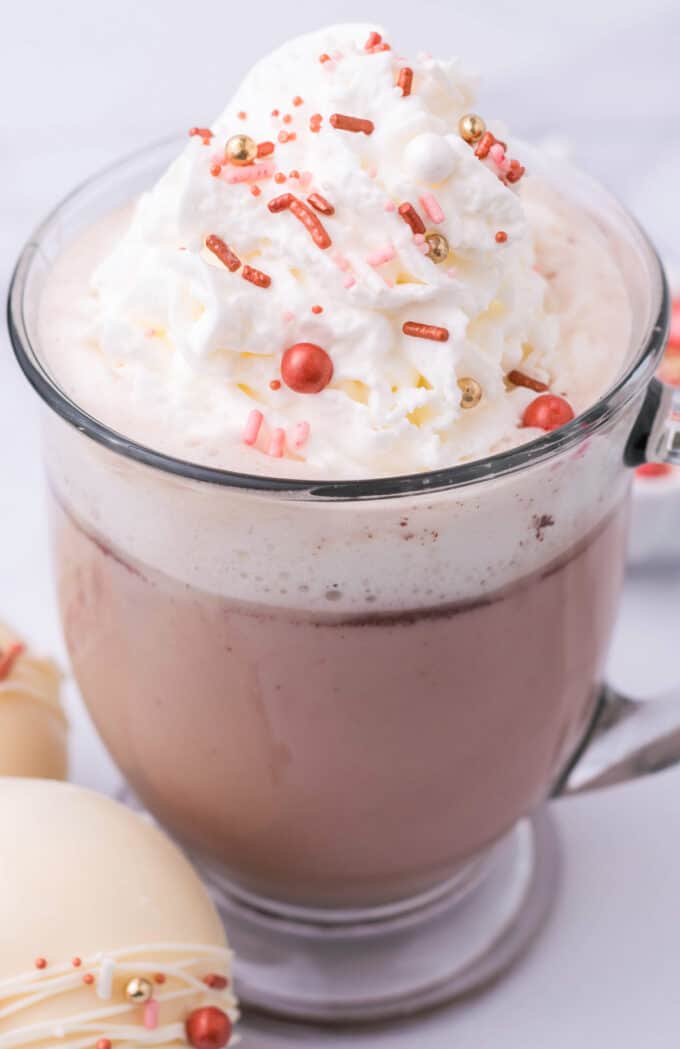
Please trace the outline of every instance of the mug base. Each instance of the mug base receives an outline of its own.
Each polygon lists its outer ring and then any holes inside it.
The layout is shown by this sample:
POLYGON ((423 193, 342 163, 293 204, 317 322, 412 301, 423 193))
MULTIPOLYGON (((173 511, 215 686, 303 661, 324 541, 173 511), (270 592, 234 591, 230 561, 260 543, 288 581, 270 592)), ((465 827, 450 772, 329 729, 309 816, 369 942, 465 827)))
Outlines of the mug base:
POLYGON ((241 1002, 248 1009, 290 1020, 317 1023, 371 1022, 398 1017, 436 1006, 479 988, 495 979, 525 950, 542 925, 557 892, 560 863, 556 832, 546 809, 520 821, 508 835, 472 864, 463 877, 415 899, 368 911, 319 912, 287 907, 246 894, 208 865, 198 866, 224 921, 235 956, 235 986, 241 1002))

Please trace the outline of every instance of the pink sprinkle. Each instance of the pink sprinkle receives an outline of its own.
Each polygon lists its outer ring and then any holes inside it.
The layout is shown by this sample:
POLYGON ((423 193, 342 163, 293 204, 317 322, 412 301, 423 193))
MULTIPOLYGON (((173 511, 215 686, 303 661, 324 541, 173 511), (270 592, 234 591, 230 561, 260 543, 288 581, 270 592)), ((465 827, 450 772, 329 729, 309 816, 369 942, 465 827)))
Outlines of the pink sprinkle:
POLYGON ((338 267, 344 272, 350 269, 350 263, 348 259, 338 251, 333 256, 333 260, 338 267))
POLYGON ((356 279, 352 275, 348 275, 345 279, 343 283, 345 288, 350 289, 356 285, 356 279))
POLYGON ((496 142, 498 143, 493 144, 489 150, 489 155, 496 163, 501 164, 505 157, 505 151, 500 143, 496 142))
POLYGON ((395 201, 389 200, 385 202, 384 208, 385 212, 394 212, 396 209, 395 201))
POLYGON ((392 244, 389 244, 376 250, 367 256, 366 260, 370 266, 376 267, 388 262, 395 258, 396 254, 396 250, 392 244))
POLYGON ((267 454, 273 457, 278 458, 283 457, 285 442, 285 430, 281 428, 275 428, 272 432, 267 454))
POLYGON ((301 186, 305 187, 310 184, 313 178, 312 172, 308 171, 303 171, 300 175, 300 182, 301 186))
POLYGON ((243 443, 251 446, 256 443, 263 420, 263 414, 259 410, 253 409, 249 415, 242 436, 243 443))
POLYGON ((288 310, 283 313, 283 320, 288 323, 294 319, 294 313, 288 310))
POLYGON ((156 1028, 158 1024, 159 1010, 159 1003, 157 999, 152 998, 145 1003, 143 1023, 146 1029, 152 1030, 156 1028))
POLYGON ((260 164, 255 164, 242 167, 236 167, 230 166, 223 170, 223 176, 225 181, 230 184, 249 182, 272 177, 275 169, 275 163, 270 160, 260 164))
POLYGON ((444 214, 436 198, 433 194, 428 192, 424 194, 420 197, 420 201, 421 205, 428 216, 435 224, 439 224, 443 222, 445 218, 444 214))
POLYGON ((414 243, 421 245, 425 243, 425 235, 421 233, 417 233, 419 234, 414 234, 413 239, 414 243))
POLYGON ((367 170, 367 174, 371 179, 375 179, 377 175, 377 168, 375 165, 371 165, 367 170))
POLYGON ((310 431, 310 425, 308 421, 303 421, 296 424, 293 433, 293 444, 296 449, 302 448, 304 446, 308 439, 310 431))

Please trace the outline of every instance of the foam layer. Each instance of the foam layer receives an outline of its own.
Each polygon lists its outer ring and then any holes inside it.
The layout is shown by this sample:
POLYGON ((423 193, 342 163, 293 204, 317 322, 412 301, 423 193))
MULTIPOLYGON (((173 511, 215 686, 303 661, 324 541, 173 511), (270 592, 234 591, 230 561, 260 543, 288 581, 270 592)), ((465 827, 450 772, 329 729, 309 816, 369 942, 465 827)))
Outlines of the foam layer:
MULTIPOLYGON (((75 245, 56 268, 43 305, 43 336, 50 364, 67 392, 94 415, 139 441, 189 460, 246 472, 323 477, 375 476, 431 469, 488 455, 536 436, 538 431, 518 428, 524 410, 536 393, 505 380, 518 367, 569 399, 577 413, 595 401, 617 375, 629 340, 630 316, 622 281, 598 228, 529 176, 512 186, 503 176, 503 160, 479 159, 458 132, 458 120, 473 105, 474 83, 458 63, 364 48, 372 26, 341 26, 293 40, 255 67, 214 125, 208 146, 196 135, 168 171, 130 214, 103 226, 75 245), (284 349, 300 341, 324 346, 333 361, 333 380, 319 395, 269 386, 280 379, 284 349), (301 199, 316 191, 333 204, 334 215, 319 215, 333 244, 321 249, 290 212, 271 214, 267 203, 286 191, 301 199), (238 181, 249 169, 226 164, 216 177, 210 167, 222 163, 225 140, 239 132, 275 145, 274 153, 257 164, 258 182, 238 181), (428 228, 447 237, 451 256, 440 266, 429 259, 396 208, 411 201, 428 228), (271 276, 271 287, 257 287, 223 265, 204 245, 210 234, 220 236, 242 261, 271 276), (407 320, 445 327, 447 343, 408 337, 401 329, 407 320), (334 112, 370 119, 374 132, 354 134, 331 126, 334 112), (458 381, 466 376, 481 384, 482 399, 474 409, 463 411, 458 381), (243 428, 253 408, 265 415, 256 448, 242 445, 243 428), (265 454, 275 428, 287 433, 283 461, 265 454), (405 98, 396 80, 405 64, 413 70, 412 92, 405 98), (303 448, 292 448, 298 424, 309 423, 310 435, 303 448), (317 133, 311 117, 324 117, 317 133)), ((509 143, 508 156, 522 154, 522 146, 509 143)))

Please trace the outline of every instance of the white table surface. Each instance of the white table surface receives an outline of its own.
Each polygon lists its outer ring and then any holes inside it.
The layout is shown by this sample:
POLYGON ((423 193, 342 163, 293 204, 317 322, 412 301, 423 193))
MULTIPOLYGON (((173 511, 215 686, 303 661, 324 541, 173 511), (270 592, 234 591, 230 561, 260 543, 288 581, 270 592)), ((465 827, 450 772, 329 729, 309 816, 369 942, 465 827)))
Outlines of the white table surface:
MULTIPOLYGON (((264 2, 242 5, 216 0, 116 0, 24 1, 5 13, 0 48, 0 280, 6 281, 19 247, 37 220, 77 181, 120 154, 178 129, 210 121, 251 61, 286 36, 330 21, 364 17, 368 5, 343 2, 275 4, 264 2)), ((322 1044, 430 1049, 569 1049, 584 1045, 612 1049, 677 1049, 680 1039, 680 771, 553 806, 566 857, 559 903, 533 951, 492 992, 461 1005, 380 1032, 331 1036, 322 1044)), ((566 135, 580 161, 615 188, 635 210, 671 259, 680 233, 680 79, 677 58, 680 41, 680 8, 675 0, 508 4, 461 0, 452 5, 420 0, 415 16, 405 0, 374 0, 371 12, 403 46, 459 52, 488 73, 482 111, 501 115, 523 136, 566 135)), ((42 648, 63 655, 50 581, 34 396, 19 376, 3 332, 0 347, 0 611, 42 648)), ((679 682, 680 565, 629 576, 610 662, 612 680, 629 691, 650 694, 679 682)), ((73 776, 79 782, 110 790, 117 777, 70 687, 68 699, 73 721, 73 776)), ((311 1034, 298 1042, 320 1047, 320 1038, 311 1034)))

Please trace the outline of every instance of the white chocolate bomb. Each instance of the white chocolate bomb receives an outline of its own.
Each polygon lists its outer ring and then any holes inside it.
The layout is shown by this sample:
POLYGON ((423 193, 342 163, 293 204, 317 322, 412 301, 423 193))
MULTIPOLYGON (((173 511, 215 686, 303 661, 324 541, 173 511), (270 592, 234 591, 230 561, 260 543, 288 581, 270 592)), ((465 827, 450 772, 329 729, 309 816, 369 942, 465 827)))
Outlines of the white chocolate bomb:
POLYGON ((153 825, 111 799, 72 785, 36 780, 0 779, 0 838, 11 845, 11 862, 0 863, 0 1046, 4 1049, 48 1049, 58 1045, 68 1049, 95 1049, 96 1045, 165 1047, 192 1043, 186 1029, 202 1032, 212 1024, 213 1049, 228 1044, 237 1014, 236 1001, 230 989, 231 956, 218 915, 194 870, 176 847, 153 825))
POLYGON ((27 650, 12 630, 0 621, 0 776, 21 776, 63 780, 67 775, 67 723, 59 698, 61 675, 54 663, 27 650))

